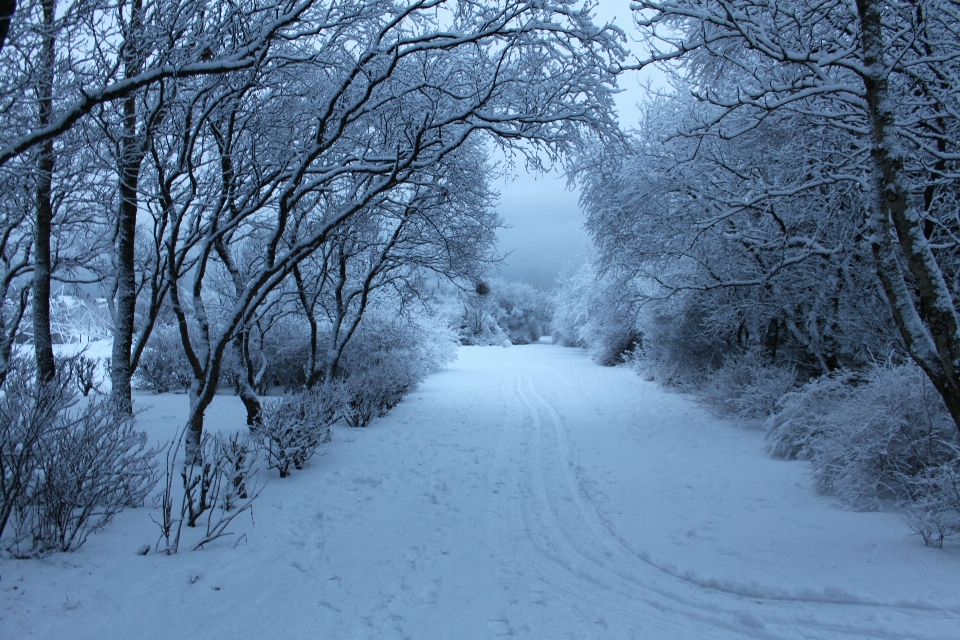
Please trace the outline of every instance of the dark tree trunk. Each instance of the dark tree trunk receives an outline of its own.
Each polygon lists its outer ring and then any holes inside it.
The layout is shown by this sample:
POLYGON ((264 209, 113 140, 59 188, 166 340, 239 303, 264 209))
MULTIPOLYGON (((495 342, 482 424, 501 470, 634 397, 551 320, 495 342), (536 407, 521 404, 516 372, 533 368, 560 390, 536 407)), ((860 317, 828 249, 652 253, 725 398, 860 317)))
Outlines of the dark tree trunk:
MULTIPOLYGON (((123 100, 123 117, 118 164, 119 186, 119 204, 115 243, 116 279, 115 306, 116 310, 111 367, 112 400, 116 411, 132 415, 132 397, 131 380, 133 373, 131 355, 135 326, 137 291, 135 253, 138 201, 139 175, 145 152, 145 145, 138 134, 137 94, 133 93, 123 100)), ((131 5, 131 15, 123 48, 123 57, 126 76, 130 77, 138 74, 141 68, 138 37, 140 28, 141 0, 136 0, 131 5)))
POLYGON ((121 151, 119 166, 119 205, 115 246, 116 258, 116 312, 111 369, 112 398, 116 409, 125 413, 132 413, 131 382, 131 352, 133 339, 136 305, 135 245, 138 198, 137 194, 139 173, 142 157, 140 152, 136 132, 136 112, 135 99, 129 96, 124 102, 124 130, 120 145, 121 151))
MULTIPOLYGON (((34 239, 33 305, 32 303, 34 340, 38 379, 43 382, 51 380, 56 375, 50 317, 51 277, 52 277, 51 242, 53 212, 52 197, 53 171, 55 162, 53 141, 49 140, 41 145, 38 161, 38 176, 36 192, 37 204, 34 239)), ((52 113, 55 42, 54 28, 55 14, 55 0, 43 0, 42 5, 44 28, 37 92, 38 104, 38 124, 41 129, 49 125, 52 113)))
POLYGON ((233 341, 242 370, 238 374, 236 384, 237 392, 246 410, 248 427, 253 428, 259 423, 262 409, 261 403, 254 389, 254 379, 253 365, 250 358, 249 341, 249 330, 244 330, 233 341))
POLYGON ((0 0, 0 52, 2 50, 9 31, 9 26, 16 9, 16 0, 0 0))
POLYGON ((912 202, 904 167, 906 151, 896 133, 896 121, 884 58, 885 44, 882 23, 883 4, 877 0, 858 0, 857 4, 861 22, 863 55, 866 72, 864 79, 872 137, 873 184, 872 241, 878 272, 899 330, 912 357, 927 375, 943 399, 959 430, 960 428, 960 325, 952 295, 924 231, 924 220, 918 208, 912 202), (912 290, 899 264, 902 256, 914 283, 912 290))

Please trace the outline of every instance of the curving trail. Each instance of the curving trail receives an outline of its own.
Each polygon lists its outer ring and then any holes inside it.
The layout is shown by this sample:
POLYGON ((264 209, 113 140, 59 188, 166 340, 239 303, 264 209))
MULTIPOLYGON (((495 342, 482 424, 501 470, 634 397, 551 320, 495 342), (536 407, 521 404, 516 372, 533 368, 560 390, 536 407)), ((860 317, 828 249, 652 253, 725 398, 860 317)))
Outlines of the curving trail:
MULTIPOLYGON (((926 550, 894 514, 845 512, 812 491, 803 463, 773 460, 764 454, 760 432, 721 421, 626 370, 597 367, 582 352, 541 344, 510 348, 464 348, 452 368, 431 377, 389 416, 364 429, 336 428, 333 443, 304 471, 284 480, 272 479, 256 508, 255 526, 243 524, 243 541, 177 557, 137 556, 132 551, 145 540, 144 513, 129 513, 77 553, 35 563, 0 563, 0 637, 71 637, 500 638, 890 638, 947 639, 960 637, 960 596, 956 592, 960 549, 926 550)), ((153 398, 140 423, 160 434, 183 411, 183 397, 153 398)), ((243 418, 237 401, 223 397, 216 414, 224 428, 234 428, 243 418)))
POLYGON ((603 509, 594 502, 578 476, 562 415, 537 389, 557 382, 527 373, 515 374, 512 393, 521 409, 518 429, 505 428, 503 439, 513 454, 498 472, 505 487, 494 514, 512 525, 500 545, 526 557, 526 575, 535 577, 581 603, 592 604, 595 612, 608 612, 618 617, 617 626, 643 637, 723 638, 728 637, 786 638, 839 637, 892 638, 953 637, 959 620, 956 609, 937 611, 924 604, 874 600, 837 593, 785 593, 780 585, 752 585, 750 592, 718 582, 714 583, 653 561, 645 551, 637 551, 601 516, 603 509), (918 618, 931 625, 929 632, 918 629, 918 618), (883 611, 883 621, 878 621, 877 611, 883 611))

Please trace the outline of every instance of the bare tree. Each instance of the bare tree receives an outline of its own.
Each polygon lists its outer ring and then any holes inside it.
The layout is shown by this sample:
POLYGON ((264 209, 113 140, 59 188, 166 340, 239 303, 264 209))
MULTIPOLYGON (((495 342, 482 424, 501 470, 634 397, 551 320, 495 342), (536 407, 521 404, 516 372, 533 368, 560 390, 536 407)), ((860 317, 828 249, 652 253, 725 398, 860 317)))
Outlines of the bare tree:
POLYGON ((474 144, 466 144, 446 158, 443 163, 417 176, 396 193, 388 193, 333 234, 315 257, 295 267, 293 273, 297 297, 310 325, 311 354, 308 363, 307 387, 312 387, 321 381, 337 379, 343 352, 360 323, 372 297, 381 289, 389 289, 401 306, 423 300, 435 276, 457 281, 474 281, 496 258, 492 251, 495 230, 501 221, 491 208, 492 195, 486 184, 487 167, 481 150, 474 144), (318 339, 321 325, 326 327, 326 348, 321 351, 318 339))
POLYGON ((21 185, 7 184, 0 187, 9 189, 7 198, 3 200, 4 208, 0 225, 0 259, 2 266, 0 273, 0 334, 0 388, 4 383, 10 368, 14 344, 20 330, 20 326, 30 304, 29 300, 32 241, 25 218, 30 207, 25 202, 28 196, 22 192, 17 194, 21 185))
POLYGON ((442 3, 389 4, 372 2, 359 8, 337 6, 326 19, 336 26, 322 32, 326 38, 280 48, 253 72, 233 74, 210 86, 182 139, 190 149, 172 154, 192 159, 189 177, 176 185, 176 208, 167 231, 170 297, 194 376, 187 450, 194 452, 203 427, 203 415, 220 382, 224 353, 295 267, 323 246, 355 216, 439 163, 469 140, 486 133, 505 144, 527 143, 553 154, 573 148, 582 127, 613 134, 608 86, 620 51, 616 33, 593 27, 585 12, 570 12, 565 7, 508 2, 494 10, 457 4, 450 24, 435 25, 435 11, 442 3), (209 277, 218 268, 241 275, 232 291, 212 292, 209 277), (242 246, 252 254, 242 263, 236 258, 242 246), (300 47, 315 47, 308 57, 300 47))
MULTIPOLYGON (((313 0, 249 1, 227 5, 189 0, 158 0, 141 9, 148 15, 150 41, 155 49, 142 69, 128 77, 117 78, 117 72, 125 68, 122 47, 119 51, 115 43, 124 41, 124 20, 116 21, 96 3, 80 3, 69 5, 59 23, 73 25, 76 30, 67 41, 89 48, 90 57, 67 55, 67 68, 74 80, 63 95, 58 95, 47 122, 18 126, 0 150, 0 167, 40 144, 62 135, 99 105, 119 100, 143 88, 167 79, 200 77, 221 74, 252 67, 276 39, 296 37, 298 27, 294 26, 314 4, 313 0), (235 29, 241 23, 246 29, 235 29)), ((16 12, 11 22, 12 37, 15 41, 35 27, 30 9, 16 12)), ((20 55, 4 62, 14 75, 29 74, 20 55)))

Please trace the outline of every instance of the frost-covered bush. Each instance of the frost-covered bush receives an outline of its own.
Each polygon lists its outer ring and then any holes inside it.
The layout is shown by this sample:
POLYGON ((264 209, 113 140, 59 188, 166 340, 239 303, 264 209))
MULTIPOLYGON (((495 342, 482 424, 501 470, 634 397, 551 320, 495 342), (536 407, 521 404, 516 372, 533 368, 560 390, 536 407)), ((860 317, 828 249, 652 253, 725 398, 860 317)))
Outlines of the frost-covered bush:
POLYGON ((764 361, 754 353, 749 352, 728 358, 720 368, 708 374, 697 395, 706 406, 720 415, 738 418, 766 418, 775 413, 780 399, 796 386, 796 371, 790 365, 774 365, 764 361))
POLYGON ((585 329, 591 319, 591 305, 596 287, 596 274, 587 264, 576 272, 559 280, 559 286, 554 296, 554 314, 551 322, 552 342, 569 347, 588 347, 588 333, 585 329))
POLYGON ((347 424, 354 427, 366 427, 373 418, 383 416, 401 401, 406 394, 420 381, 416 367, 412 367, 393 356, 371 362, 369 367, 355 370, 343 381, 344 401, 341 411, 347 424))
POLYGON ((189 363, 184 352, 178 328, 173 325, 158 323, 153 330, 149 341, 142 354, 134 378, 135 385, 139 388, 150 390, 158 394, 185 389, 190 385, 192 378, 189 363))
POLYGON ((375 417, 383 415, 401 401, 403 397, 428 375, 441 369, 456 358, 457 336, 436 317, 411 317, 389 318, 378 312, 365 318, 344 352, 340 368, 344 398, 342 408, 342 416, 350 426, 366 426, 375 417))
POLYGON ((303 388, 306 382, 306 373, 309 363, 310 346, 309 329, 306 322, 292 317, 286 317, 273 323, 267 330, 254 332, 250 341, 251 357, 254 368, 254 385, 258 392, 266 395, 275 390, 282 390, 289 392, 303 388))
POLYGON ((216 434, 214 441, 214 456, 218 463, 226 485, 222 493, 220 504, 224 511, 231 511, 244 501, 248 499, 252 489, 250 485, 253 465, 257 457, 258 449, 258 444, 251 434, 240 431, 230 434, 216 434))
POLYGON ((196 550, 220 538, 232 535, 228 527, 238 515, 251 509, 262 488, 256 484, 254 465, 257 458, 257 442, 251 435, 241 432, 230 434, 204 432, 197 455, 183 459, 178 456, 182 450, 184 430, 167 448, 163 490, 158 497, 161 519, 155 522, 162 532, 156 548, 169 555, 176 554, 179 550, 184 531, 183 526, 187 524, 192 549, 196 550))
POLYGON ((859 386, 865 384, 861 374, 845 371, 840 371, 813 380, 797 390, 784 394, 779 403, 778 411, 765 421, 767 450, 773 455, 790 459, 810 459, 814 455, 819 439, 823 437, 825 422, 842 413, 846 404, 852 402, 859 386))
POLYGON ((263 403, 259 420, 251 430, 252 435, 259 443, 265 454, 268 466, 277 469, 282 477, 289 475, 291 465, 298 470, 310 459, 319 445, 329 441, 331 436, 331 426, 338 418, 342 401, 340 386, 332 382, 309 391, 287 396, 263 403))
POLYGON ((38 386, 26 363, 19 359, 13 361, 2 389, 0 400, 0 537, 4 532, 5 528, 18 505, 22 505, 35 491, 40 476, 37 470, 41 457, 42 443, 51 438, 56 430, 63 427, 58 417, 75 403, 75 396, 62 379, 48 384, 38 386))
POLYGON ((9 523, 14 533, 8 547, 17 556, 33 556, 78 549, 91 533, 105 526, 123 508, 140 504, 157 482, 155 452, 147 448, 145 434, 134 429, 132 418, 116 414, 106 399, 94 399, 81 408, 75 409, 76 393, 69 371, 63 371, 47 384, 39 385, 24 367, 8 378, 0 405, 0 461, 3 478, 3 500, 0 525, 9 523))
POLYGON ((565 346, 588 347, 592 352, 595 360, 607 367, 630 361, 636 350, 644 343, 642 333, 636 325, 637 311, 632 302, 631 285, 608 276, 601 276, 592 265, 584 265, 572 276, 562 279, 554 300, 554 315, 551 323, 554 342, 565 346))
POLYGON ((955 450, 955 460, 927 470, 924 474, 912 478, 909 485, 914 494, 913 500, 905 506, 905 518, 908 525, 921 536, 927 546, 942 547, 945 539, 960 532, 960 450, 955 450))
POLYGON ((496 299, 492 294, 491 286, 486 281, 479 281, 473 291, 465 294, 464 305, 462 316, 459 327, 459 339, 462 344, 467 345, 489 346, 496 345, 509 345, 510 341, 506 333, 496 320, 499 310, 496 299))
POLYGON ((834 494, 846 505, 860 509, 877 509, 883 500, 913 501, 923 492, 919 490, 932 470, 956 460, 956 429, 940 398, 921 370, 912 364, 898 365, 878 366, 863 374, 841 373, 816 379, 797 391, 786 394, 781 402, 779 411, 766 421, 768 449, 774 454, 811 460, 816 486, 821 492, 834 494))
MULTIPOLYGON (((67 367, 74 383, 81 394, 85 397, 89 395, 91 391, 99 391, 98 381, 100 377, 100 372, 101 360, 98 358, 90 358, 81 353, 65 360, 59 366, 67 367)), ((109 365, 107 362, 103 370, 105 375, 109 370, 109 365)))
POLYGON ((141 505, 158 480, 154 451, 147 448, 147 434, 135 430, 132 418, 117 415, 107 400, 95 400, 75 414, 68 412, 58 417, 58 424, 41 443, 36 470, 37 480, 30 493, 17 509, 16 538, 14 543, 17 555, 40 555, 55 551, 67 552, 79 548, 91 533, 105 527, 123 508, 141 505))
POLYGON ((743 351, 718 336, 705 320, 706 309, 692 296, 679 296, 672 299, 643 307, 637 317, 637 326, 644 336, 644 342, 635 359, 635 366, 649 377, 667 385, 693 390, 702 389, 709 375, 736 354, 743 351))
POLYGON ((537 341, 545 332, 553 314, 551 297, 528 284, 497 279, 490 282, 491 294, 494 304, 492 312, 496 325, 500 327, 512 344, 526 344, 537 341))

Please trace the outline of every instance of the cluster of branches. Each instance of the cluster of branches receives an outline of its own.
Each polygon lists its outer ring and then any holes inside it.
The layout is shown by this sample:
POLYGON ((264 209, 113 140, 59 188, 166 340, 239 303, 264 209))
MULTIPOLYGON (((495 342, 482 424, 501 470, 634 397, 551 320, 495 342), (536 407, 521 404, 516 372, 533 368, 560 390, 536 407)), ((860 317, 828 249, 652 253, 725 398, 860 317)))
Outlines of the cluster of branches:
POLYGON ((105 288, 113 322, 112 397, 117 411, 131 411, 131 378, 160 314, 171 314, 190 373, 187 455, 197 454, 205 416, 230 358, 236 357, 245 371, 237 383, 252 422, 257 419, 256 372, 250 345, 275 319, 289 313, 305 313, 312 327, 309 386, 336 374, 339 359, 374 291, 390 289, 403 300, 417 298, 428 273, 471 278, 489 258, 496 216, 491 213, 485 154, 490 143, 517 150, 534 163, 561 158, 584 140, 615 136, 611 92, 623 53, 620 31, 593 25, 588 7, 566 0, 399 0, 134 0, 109 3, 21 0, 12 12, 0 15, 0 93, 3 140, 0 156, 4 301, 0 341, 0 366, 8 360, 21 321, 29 314, 40 380, 55 375, 50 328, 50 281, 99 283, 105 288))
POLYGON ((728 2, 724 0, 669 0, 635 2, 635 16, 650 55, 640 65, 666 63, 675 88, 652 102, 629 149, 590 158, 585 199, 603 270, 635 284, 637 301, 699 299, 699 325, 710 325, 740 342, 754 335, 775 358, 777 344, 789 339, 815 369, 826 372, 845 364, 868 361, 885 347, 905 349, 929 378, 960 426, 960 323, 958 319, 957 207, 960 160, 960 22, 955 3, 939 1, 849 0, 821 3, 792 0, 728 2))

